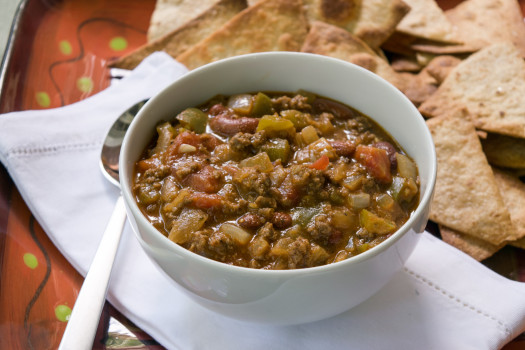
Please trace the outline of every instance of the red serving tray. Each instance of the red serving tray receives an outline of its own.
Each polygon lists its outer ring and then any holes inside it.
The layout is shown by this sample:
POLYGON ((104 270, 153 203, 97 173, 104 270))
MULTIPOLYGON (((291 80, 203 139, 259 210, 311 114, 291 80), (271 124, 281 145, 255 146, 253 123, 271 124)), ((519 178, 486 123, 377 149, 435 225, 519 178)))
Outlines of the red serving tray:
MULTIPOLYGON (((146 41, 146 33, 156 0, 24 0, 18 9, 2 65, 0 80, 0 113, 32 109, 60 107, 86 98, 106 88, 111 80, 105 63, 110 59, 126 54, 146 41)), ((0 166, 0 349, 57 349, 64 331, 70 311, 74 304, 83 279, 56 249, 28 209, 4 168, 0 166)), ((135 326, 106 302, 101 318, 93 349, 115 348, 124 349, 164 349, 155 340, 135 326)), ((525 281, 525 251, 507 247, 483 263, 497 272, 511 279, 525 281)), ((520 336, 506 346, 504 350, 525 349, 525 337, 520 336)), ((452 8, 461 0, 437 0, 444 9, 452 8)), ((519 2, 525 9, 525 0, 519 2)), ((428 229, 437 232, 430 224, 428 229)))

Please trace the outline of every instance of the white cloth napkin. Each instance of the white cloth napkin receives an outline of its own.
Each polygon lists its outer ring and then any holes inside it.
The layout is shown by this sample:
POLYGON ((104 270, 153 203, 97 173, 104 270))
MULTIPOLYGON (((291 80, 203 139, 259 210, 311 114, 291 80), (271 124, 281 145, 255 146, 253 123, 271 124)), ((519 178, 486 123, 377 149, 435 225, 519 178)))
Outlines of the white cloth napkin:
MULTIPOLYGON (((305 325, 281 327, 255 325, 226 318, 206 310, 189 299, 157 269, 142 251, 130 228, 126 225, 111 281, 108 298, 112 305, 168 349, 431 349, 498 349, 525 330, 525 284, 505 279, 464 254, 430 235, 425 233, 403 270, 381 291, 359 306, 334 318, 305 325)), ((125 79, 88 99, 59 109, 17 112, 0 115, 0 158, 32 212, 56 246, 81 274, 86 274, 119 192, 101 174, 98 163, 103 139, 114 120, 131 105, 153 94, 186 72, 185 68, 163 53, 156 53, 149 57, 125 79)))

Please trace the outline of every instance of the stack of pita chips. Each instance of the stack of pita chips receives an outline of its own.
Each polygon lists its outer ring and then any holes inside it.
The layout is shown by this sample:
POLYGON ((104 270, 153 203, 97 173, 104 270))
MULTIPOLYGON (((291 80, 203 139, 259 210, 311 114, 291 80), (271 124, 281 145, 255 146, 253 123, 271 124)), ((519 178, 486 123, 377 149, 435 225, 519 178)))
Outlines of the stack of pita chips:
POLYGON ((163 51, 192 68, 223 58, 246 53, 281 50, 290 51, 299 51, 312 22, 318 20, 344 29, 365 42, 372 49, 380 51, 380 45, 393 34, 397 25, 411 9, 403 0, 261 0, 257 1, 235 0, 200 0, 194 3, 188 0, 158 0, 157 4, 152 16, 147 44, 123 57, 110 63, 111 67, 131 69, 137 66, 145 56, 155 51, 163 51), (192 11, 186 11, 189 6, 192 11))
POLYGON ((458 247, 480 260, 487 258, 508 243, 521 247, 525 246, 525 184, 511 171, 522 169, 524 165, 525 139, 525 63, 519 49, 509 41, 491 45, 480 50, 459 63, 447 76, 436 91, 419 108, 423 115, 430 118, 427 122, 433 136, 438 156, 438 176, 435 196, 431 211, 431 219, 441 225, 440 231, 444 240, 458 247))
POLYGON ((518 0, 466 0, 445 11, 438 0, 158 0, 151 22, 147 44, 110 63, 111 67, 132 69, 145 57, 155 51, 163 50, 191 69, 231 56, 264 51, 296 51, 329 56, 357 64, 384 78, 404 93, 422 113, 433 136, 438 158, 438 176, 430 219, 438 224, 443 239, 478 260, 486 259, 507 244, 525 249, 525 185, 520 179, 525 173, 525 25, 518 0))

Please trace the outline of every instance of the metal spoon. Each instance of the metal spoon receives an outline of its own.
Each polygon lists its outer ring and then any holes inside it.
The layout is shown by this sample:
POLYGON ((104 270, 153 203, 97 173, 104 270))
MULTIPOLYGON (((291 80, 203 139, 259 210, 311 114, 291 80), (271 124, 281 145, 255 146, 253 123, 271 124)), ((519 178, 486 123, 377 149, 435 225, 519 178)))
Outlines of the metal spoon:
MULTIPOLYGON (((122 196, 119 197, 93 260, 77 298, 58 350, 71 350, 92 349, 94 339, 98 326, 105 300, 112 268, 125 222, 126 214, 122 196)), ((100 164, 102 172, 110 182, 119 187, 119 162, 120 148, 125 134, 132 120, 147 100, 144 100, 132 106, 117 119, 110 129, 104 143, 101 154, 100 164)))

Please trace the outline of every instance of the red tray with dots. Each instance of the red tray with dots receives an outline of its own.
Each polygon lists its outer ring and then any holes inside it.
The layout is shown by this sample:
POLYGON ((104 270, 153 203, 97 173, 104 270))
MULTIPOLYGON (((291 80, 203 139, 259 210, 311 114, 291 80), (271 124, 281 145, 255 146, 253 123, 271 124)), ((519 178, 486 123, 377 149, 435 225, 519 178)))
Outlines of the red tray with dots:
MULTIPOLYGON (((156 0, 23 0, 16 15, 1 72, 0 91, 0 113, 33 109, 54 108, 77 102, 106 88, 110 83, 110 73, 106 66, 107 61, 127 53, 144 43, 151 14, 156 0)), ((57 349, 83 279, 57 250, 32 215, 3 167, 0 167, 0 349, 57 349)), ((106 302, 100 321, 93 349, 164 349, 155 340, 134 325, 106 302)), ((508 278, 525 281, 525 257, 512 249, 505 249, 483 263, 508 278)), ((521 336, 505 346, 504 350, 525 349, 525 338, 521 336)), ((437 0, 443 9, 451 8, 462 0, 437 0)), ((524 9, 525 0, 519 0, 524 9)))
MULTIPOLYGON (((106 66, 106 61, 124 54, 145 43, 147 30, 155 0, 27 0, 22 2, 16 14, 7 48, 2 71, 2 83, 0 87, 0 113, 32 109, 55 108, 82 100, 106 88, 110 83, 109 71, 106 66)), ((0 349, 57 349, 83 279, 57 250, 32 215, 5 170, 0 164, 0 325, 0 349)), ((135 326, 106 302, 101 318, 93 349, 115 348, 124 349, 163 349, 156 341, 135 326)))

